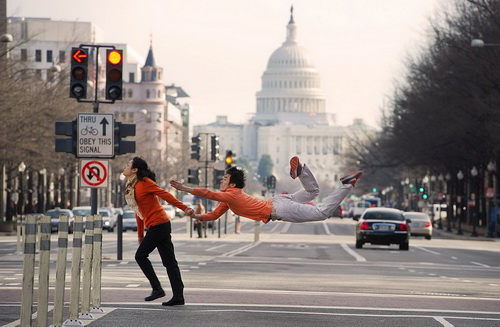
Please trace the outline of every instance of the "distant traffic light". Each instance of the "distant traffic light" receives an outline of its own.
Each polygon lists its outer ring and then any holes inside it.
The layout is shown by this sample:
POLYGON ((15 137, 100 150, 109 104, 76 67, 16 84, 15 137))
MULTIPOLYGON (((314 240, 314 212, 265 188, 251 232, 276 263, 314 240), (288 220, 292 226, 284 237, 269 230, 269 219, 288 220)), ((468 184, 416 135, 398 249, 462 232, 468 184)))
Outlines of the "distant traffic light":
POLYGON ((374 193, 376 193, 377 192, 377 188, 373 188, 372 191, 374 193))
POLYGON ((77 141, 76 140, 77 136, 76 127, 77 124, 75 120, 70 122, 55 122, 55 134, 58 135, 69 136, 72 138, 55 138, 55 152, 64 152, 69 153, 76 154, 76 145, 77 141))
POLYGON ((132 123, 127 123, 115 122, 114 127, 115 125, 115 136, 114 140, 115 144, 114 145, 115 149, 114 150, 115 155, 119 155, 129 153, 136 153, 136 142, 133 140, 122 140, 122 138, 129 136, 136 136, 136 125, 132 123))
POLYGON ((211 137, 211 160, 216 162, 219 156, 219 137, 215 135, 214 135, 212 136, 211 137))
POLYGON ((213 188, 217 188, 219 186, 220 182, 224 176, 225 175, 225 171, 223 170, 214 169, 213 174, 213 188))
POLYGON ((73 47, 71 53, 70 89, 70 98, 85 99, 87 95, 88 64, 88 48, 83 48, 73 47))
POLYGON ((231 167, 234 160, 233 159, 233 154, 232 150, 227 150, 226 152, 225 161, 226 165, 226 169, 231 167))
POLYGON ((267 188, 270 189, 275 189, 276 187, 276 177, 273 175, 269 176, 268 176, 266 180, 267 182, 267 188))
POLYGON ((200 184, 200 180, 199 177, 200 173, 200 169, 196 168, 197 169, 188 169, 188 182, 189 184, 198 185, 200 184))
POLYGON ((199 136, 195 136, 191 138, 192 143, 191 146, 191 159, 200 160, 200 149, 201 151, 200 143, 201 139, 199 136))
POLYGON ((107 50, 106 61, 106 77, 105 98, 109 100, 122 100, 123 77, 122 79, 123 71, 123 50, 107 50))

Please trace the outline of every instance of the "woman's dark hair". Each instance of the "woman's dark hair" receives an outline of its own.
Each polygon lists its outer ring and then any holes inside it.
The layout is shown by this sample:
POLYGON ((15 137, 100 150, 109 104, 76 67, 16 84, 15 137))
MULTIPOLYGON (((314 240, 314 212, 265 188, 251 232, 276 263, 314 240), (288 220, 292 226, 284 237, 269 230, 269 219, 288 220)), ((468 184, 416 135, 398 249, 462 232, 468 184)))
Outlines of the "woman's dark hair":
POLYGON ((246 179, 245 172, 242 168, 236 167, 231 167, 226 170, 226 174, 230 175, 229 183, 234 183, 236 188, 244 189, 245 185, 245 181, 246 179))
POLYGON ((150 170, 147 163, 143 158, 139 157, 134 157, 132 160, 132 167, 130 168, 137 168, 137 176, 139 180, 143 180, 144 177, 147 177, 153 181, 156 182, 156 176, 154 172, 150 170))

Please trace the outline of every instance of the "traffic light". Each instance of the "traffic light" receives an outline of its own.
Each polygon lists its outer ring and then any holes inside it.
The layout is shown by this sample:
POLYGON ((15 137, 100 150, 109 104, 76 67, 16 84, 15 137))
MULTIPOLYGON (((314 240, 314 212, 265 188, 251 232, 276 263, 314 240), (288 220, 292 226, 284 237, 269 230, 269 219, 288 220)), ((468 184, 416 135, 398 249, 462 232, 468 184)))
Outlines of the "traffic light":
POLYGON ((372 191, 374 193, 376 193, 377 192, 377 188, 373 188, 372 191))
POLYGON ((188 169, 188 183, 196 185, 199 185, 200 181, 199 177, 200 173, 200 169, 196 168, 197 169, 188 169))
POLYGON ((225 174, 225 171, 223 170, 214 169, 213 174, 213 188, 217 188, 225 174))
POLYGON ((109 100, 122 100, 122 93, 123 81, 122 77, 123 63, 123 50, 107 50, 106 61, 106 79, 105 98, 109 100))
POLYGON ((428 196, 426 192, 425 187, 420 187, 418 190, 421 195, 420 196, 421 199, 424 200, 428 199, 428 196))
POLYGON ((227 150, 226 152, 225 161, 226 165, 226 169, 231 167, 234 160, 233 159, 233 155, 234 155, 232 151, 231 150, 227 150))
POLYGON ((219 137, 215 135, 213 136, 211 136, 211 160, 216 162, 219 156, 219 137))
POLYGON ((88 48, 83 48, 73 47, 71 54, 70 88, 70 98, 85 99, 87 95, 87 89, 88 67, 88 48))
POLYGON ((129 153, 136 153, 136 142, 133 140, 122 140, 122 138, 129 136, 136 136, 136 125, 132 123, 123 123, 114 121, 115 130, 114 147, 115 147, 114 151, 115 155, 119 155, 129 153))
POLYGON ((77 134, 76 127, 77 125, 76 120, 69 122, 55 122, 55 134, 58 135, 71 136, 71 138, 55 138, 55 152, 64 152, 69 153, 76 154, 76 142, 77 134))
POLYGON ((267 188, 270 189, 275 189, 276 187, 276 177, 273 175, 269 176, 268 176, 266 180, 267 182, 267 188))
POLYGON ((195 136, 191 138, 192 143, 191 146, 191 159, 200 160, 200 149, 201 151, 200 143, 201 139, 199 136, 195 136))

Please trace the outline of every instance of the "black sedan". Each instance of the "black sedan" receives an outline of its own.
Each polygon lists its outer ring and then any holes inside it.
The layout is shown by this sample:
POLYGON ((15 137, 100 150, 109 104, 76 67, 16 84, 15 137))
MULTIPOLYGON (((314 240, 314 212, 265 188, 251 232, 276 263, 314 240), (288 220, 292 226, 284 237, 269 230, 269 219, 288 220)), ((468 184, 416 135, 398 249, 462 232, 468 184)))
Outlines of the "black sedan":
POLYGON ((399 244, 399 250, 409 250, 409 239, 410 235, 409 220, 405 218, 402 211, 390 208, 375 207, 366 209, 356 225, 355 234, 356 232, 356 248, 362 248, 363 244, 368 243, 382 245, 399 244))

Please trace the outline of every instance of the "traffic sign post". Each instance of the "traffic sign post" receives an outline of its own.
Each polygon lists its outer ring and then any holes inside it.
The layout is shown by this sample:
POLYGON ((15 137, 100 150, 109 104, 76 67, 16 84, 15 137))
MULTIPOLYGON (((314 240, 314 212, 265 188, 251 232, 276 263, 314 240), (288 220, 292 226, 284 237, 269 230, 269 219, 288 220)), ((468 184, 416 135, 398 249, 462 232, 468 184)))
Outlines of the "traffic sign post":
POLYGON ((80 161, 80 188, 108 188, 109 164, 109 160, 102 160, 84 159, 80 161))
POLYGON ((77 157, 114 158, 114 119, 113 114, 83 113, 79 113, 77 119, 77 157))

